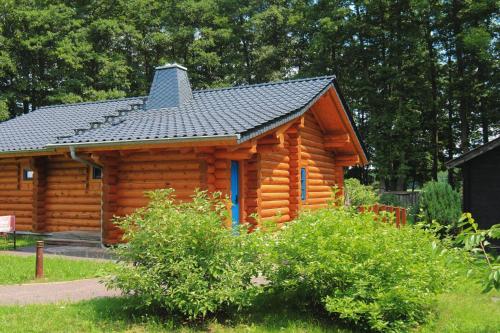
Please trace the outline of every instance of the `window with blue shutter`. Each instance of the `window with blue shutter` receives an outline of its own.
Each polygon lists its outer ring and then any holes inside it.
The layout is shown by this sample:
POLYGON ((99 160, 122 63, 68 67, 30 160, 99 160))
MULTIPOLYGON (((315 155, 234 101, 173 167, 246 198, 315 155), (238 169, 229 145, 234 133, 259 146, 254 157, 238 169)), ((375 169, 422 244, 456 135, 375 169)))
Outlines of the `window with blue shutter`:
POLYGON ((306 200, 306 168, 301 168, 301 200, 304 201, 306 200))

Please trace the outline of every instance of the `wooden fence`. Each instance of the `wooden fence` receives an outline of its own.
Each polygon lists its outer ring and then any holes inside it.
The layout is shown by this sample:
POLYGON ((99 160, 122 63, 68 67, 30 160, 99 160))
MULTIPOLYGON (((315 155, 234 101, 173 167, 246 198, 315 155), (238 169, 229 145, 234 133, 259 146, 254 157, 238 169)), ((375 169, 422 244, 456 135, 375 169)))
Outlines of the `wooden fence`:
POLYGON ((384 191, 380 193, 382 194, 380 195, 388 194, 386 195, 391 195, 397 198, 398 201, 402 206, 407 207, 414 206, 418 205, 420 194, 420 192, 412 191, 414 192, 402 191, 384 191))
MULTIPOLYGON (((378 215, 381 212, 385 212, 392 213, 394 214, 395 222, 396 227, 398 227, 406 225, 407 217, 407 212, 405 208, 399 207, 389 206, 385 205, 375 204, 376 205, 368 206, 364 206, 358 207, 359 212, 371 211, 378 215)), ((386 221, 383 218, 382 221, 386 221)))

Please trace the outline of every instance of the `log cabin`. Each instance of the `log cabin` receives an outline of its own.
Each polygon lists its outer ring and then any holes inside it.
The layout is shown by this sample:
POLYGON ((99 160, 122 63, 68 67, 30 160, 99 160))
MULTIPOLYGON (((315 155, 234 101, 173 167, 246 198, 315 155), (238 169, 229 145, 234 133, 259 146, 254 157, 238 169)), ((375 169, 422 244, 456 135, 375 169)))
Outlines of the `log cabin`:
POLYGON ((230 198, 232 224, 253 223, 274 219, 280 222, 293 220, 300 210, 324 207, 331 198, 331 186, 343 187, 344 167, 367 164, 366 153, 349 109, 334 76, 328 76, 206 90, 192 90, 187 69, 177 64, 170 64, 156 68, 149 96, 43 107, 0 124, 0 215, 16 215, 18 230, 37 232, 75 231, 79 230, 99 232, 104 245, 120 242, 121 232, 112 222, 113 217, 126 215, 147 204, 145 191, 162 188, 174 188, 178 200, 188 200, 196 188, 211 192, 219 191, 230 198))

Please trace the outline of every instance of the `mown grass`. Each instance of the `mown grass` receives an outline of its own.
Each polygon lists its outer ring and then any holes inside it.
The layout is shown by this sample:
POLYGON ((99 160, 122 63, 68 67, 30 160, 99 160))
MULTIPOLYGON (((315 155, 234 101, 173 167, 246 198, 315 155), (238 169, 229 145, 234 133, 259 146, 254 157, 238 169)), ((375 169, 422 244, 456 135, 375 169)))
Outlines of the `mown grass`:
MULTIPOLYGON (((19 306, 0 307, 0 332, 119 332, 191 332, 204 331, 230 333, 235 332, 272 333, 276 332, 348 333, 357 331, 336 324, 334 321, 314 315, 313 311, 304 312, 281 307, 276 304, 260 304, 246 313, 235 316, 228 316, 210 319, 202 323, 189 324, 167 314, 145 315, 127 309, 133 300, 126 298, 106 298, 72 304, 19 306)), ((415 333, 443 332, 448 333, 491 333, 500 332, 500 302, 494 302, 492 297, 500 297, 499 293, 480 294, 480 289, 475 283, 464 279, 464 283, 451 292, 438 296, 436 317, 422 327, 415 329, 415 333)))
POLYGON ((458 281, 457 286, 453 292, 446 293, 438 295, 436 316, 426 325, 420 328, 417 332, 422 333, 438 332, 441 333, 466 333, 470 332, 479 333, 496 333, 500 332, 500 292, 493 291, 486 294, 481 293, 481 289, 479 285, 463 278, 458 281))
MULTIPOLYGON (((56 257, 44 257, 44 269, 45 279, 35 280, 38 282, 73 280, 103 276, 109 274, 113 265, 113 262, 88 260, 68 259, 56 257)), ((34 282, 35 266, 35 255, 23 256, 4 254, 0 254, 0 284, 17 284, 30 282, 34 282)))
MULTIPOLYGON (((40 238, 35 236, 27 235, 17 235, 16 240, 16 244, 18 248, 24 247, 33 246, 35 245, 37 240, 40 240, 40 238)), ((0 236, 0 250, 13 250, 13 236, 9 234, 8 237, 0 236)))

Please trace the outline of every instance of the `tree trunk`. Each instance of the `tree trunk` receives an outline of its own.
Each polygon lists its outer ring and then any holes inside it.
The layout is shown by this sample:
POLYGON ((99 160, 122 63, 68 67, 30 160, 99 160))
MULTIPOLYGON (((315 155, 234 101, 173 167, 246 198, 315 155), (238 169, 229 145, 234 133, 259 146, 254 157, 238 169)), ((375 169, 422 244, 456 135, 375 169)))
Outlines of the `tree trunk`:
POLYGON ((432 168, 431 172, 433 180, 437 180, 438 167, 439 149, 438 124, 438 108, 437 101, 438 97, 437 78, 436 60, 432 35, 432 29, 430 19, 430 13, 426 20, 426 39, 428 52, 429 70, 429 78, 431 85, 431 93, 432 97, 431 104, 431 140, 432 162, 432 168))
POLYGON ((469 99, 468 101, 469 87, 465 77, 465 65, 463 48, 463 44, 460 35, 462 31, 462 25, 458 14, 462 6, 462 0, 454 0, 452 6, 453 33, 455 40, 455 54, 457 61, 457 71, 459 86, 458 84, 459 102, 460 130, 460 135, 461 149, 462 153, 468 152, 470 147, 469 138, 469 134, 470 130, 469 125, 469 99))

